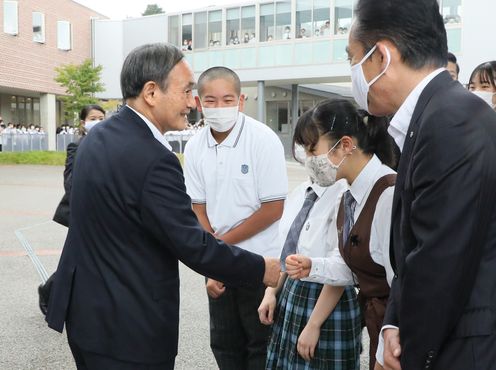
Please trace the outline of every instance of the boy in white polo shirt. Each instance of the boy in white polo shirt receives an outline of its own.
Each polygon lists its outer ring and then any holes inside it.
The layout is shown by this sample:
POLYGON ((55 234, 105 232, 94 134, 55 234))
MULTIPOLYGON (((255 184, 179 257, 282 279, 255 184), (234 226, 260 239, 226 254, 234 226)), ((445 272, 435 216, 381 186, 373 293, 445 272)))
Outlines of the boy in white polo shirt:
MULTIPOLYGON (((235 72, 225 67, 213 67, 202 73, 198 80, 198 90, 197 105, 207 125, 187 143, 185 150, 185 176, 187 191, 192 199, 193 209, 203 227, 226 242, 265 256, 279 257, 281 244, 277 242, 278 232, 278 221, 281 216, 288 185, 283 146, 278 137, 269 127, 243 114, 244 98, 240 90, 240 80, 235 72)), ((259 320, 257 310, 264 294, 264 286, 254 289, 227 287, 220 282, 208 278, 207 289, 209 299, 211 347, 220 370, 247 369, 265 369, 267 342, 270 332, 259 320)))

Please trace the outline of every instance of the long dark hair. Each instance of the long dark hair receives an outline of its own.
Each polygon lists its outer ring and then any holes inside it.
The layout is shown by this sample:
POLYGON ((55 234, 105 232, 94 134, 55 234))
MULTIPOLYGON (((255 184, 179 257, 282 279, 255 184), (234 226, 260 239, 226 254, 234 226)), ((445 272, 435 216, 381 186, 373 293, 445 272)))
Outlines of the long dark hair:
POLYGON ((358 147, 366 154, 375 154, 385 164, 393 168, 396 166, 396 157, 394 151, 394 144, 391 137, 387 131, 389 122, 387 118, 383 117, 375 117, 362 110, 357 110, 353 104, 349 101, 344 99, 335 99, 331 100, 324 100, 308 111, 303 114, 299 119, 295 128, 293 139, 293 154, 295 154, 295 145, 302 145, 310 151, 314 150, 318 142, 320 137, 325 135, 336 142, 344 136, 349 136, 356 139, 358 147))

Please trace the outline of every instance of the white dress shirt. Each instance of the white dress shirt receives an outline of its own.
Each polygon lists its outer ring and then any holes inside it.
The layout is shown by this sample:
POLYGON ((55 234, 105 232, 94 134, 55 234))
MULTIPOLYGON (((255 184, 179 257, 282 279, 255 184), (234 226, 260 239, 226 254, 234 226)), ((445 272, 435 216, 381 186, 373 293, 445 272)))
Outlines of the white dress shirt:
POLYGON ((425 88, 437 75, 446 70, 445 68, 439 68, 424 78, 412 91, 405 100, 392 119, 389 126, 388 131, 395 141, 401 151, 402 151, 409 126, 416 106, 421 94, 425 88))
MULTIPOLYGON (((395 141, 402 152, 407 133, 415 109, 421 95, 426 86, 438 75, 447 69, 443 68, 439 68, 424 78, 412 91, 400 107, 392 119, 389 126, 388 131, 395 141)), ((378 347, 376 353, 376 359, 382 366, 384 363, 384 338, 383 333, 385 329, 393 328, 398 329, 396 326, 390 325, 386 325, 382 327, 379 338, 378 347)))
POLYGON ((146 124, 148 126, 156 140, 157 140, 165 147, 172 152, 172 148, 164 136, 152 122, 148 120, 145 116, 128 105, 126 105, 126 106, 139 116, 146 124))
MULTIPOLYGON (((318 197, 310 211, 301 231, 297 246, 297 253, 311 258, 316 257, 329 257, 338 249, 337 240, 337 230, 335 220, 342 195, 348 188, 347 184, 345 180, 340 180, 330 187, 321 187, 308 181, 301 184, 294 190, 290 194, 286 200, 283 215, 280 221, 279 230, 279 241, 281 250, 290 228, 293 222, 303 205, 307 188, 311 187, 314 190, 318 197)), ((335 268, 340 269, 349 270, 343 260, 336 262, 335 268)), ((303 281, 315 281, 306 277, 303 281)))
MULTIPOLYGON (((372 222, 369 246, 370 253, 373 261, 385 268, 388 283, 390 286, 394 274, 390 262, 389 254, 390 236, 391 212, 394 191, 394 187, 388 187, 381 195, 378 200, 372 222)), ((353 285, 356 281, 356 279, 347 265, 343 269, 343 260, 338 248, 335 248, 330 256, 325 258, 319 256, 312 258, 312 265, 309 277, 310 281, 337 286, 353 285)), ((365 205, 375 183, 382 177, 386 175, 395 173, 392 169, 382 163, 375 154, 370 160, 350 186, 351 193, 356 202, 354 217, 354 222, 356 222, 365 205)), ((337 229, 335 221, 333 227, 337 229)), ((331 233, 330 236, 335 237, 331 233)))

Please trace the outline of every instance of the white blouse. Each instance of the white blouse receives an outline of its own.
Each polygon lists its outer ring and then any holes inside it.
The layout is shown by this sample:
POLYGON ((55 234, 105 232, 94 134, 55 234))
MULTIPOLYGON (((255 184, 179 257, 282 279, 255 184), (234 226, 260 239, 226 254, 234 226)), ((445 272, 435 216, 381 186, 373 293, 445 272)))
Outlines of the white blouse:
MULTIPOLYGON (((390 286, 394 274, 390 262, 389 253, 390 235, 391 213, 394 190, 394 186, 386 189, 379 198, 374 215, 371 228, 370 243, 369 247, 371 256, 374 262, 384 267, 386 271, 387 281, 390 286)), ((324 255, 312 255, 312 266, 309 277, 307 280, 336 286, 344 286, 353 284, 357 281, 347 266, 343 268, 343 260, 338 248, 333 248, 331 252, 324 255)), ((392 169, 382 164, 378 157, 374 155, 357 177, 350 188, 351 193, 357 202, 354 214, 355 223, 356 222, 376 181, 385 175, 396 173, 392 169)), ((330 232, 329 235, 332 239, 330 243, 337 243, 337 236, 330 232)), ((335 220, 331 227, 336 230, 337 229, 335 220)), ((336 208, 333 204, 332 209, 336 208)))
MULTIPOLYGON (((310 187, 314 190, 318 197, 309 214, 300 234, 297 246, 297 253, 310 257, 330 257, 335 250, 339 254, 337 239, 336 217, 339 205, 342 195, 348 188, 347 184, 345 180, 341 180, 329 187, 321 187, 308 181, 301 184, 291 192, 285 203, 284 210, 279 226, 279 242, 282 249, 290 228, 295 218, 302 207, 305 199, 306 190, 310 187)), ((332 262, 337 264, 336 268, 349 269, 342 259, 339 261, 332 262)), ((304 281, 316 281, 313 279, 309 278, 305 278, 304 281)), ((351 276, 349 271, 348 275, 351 276)))

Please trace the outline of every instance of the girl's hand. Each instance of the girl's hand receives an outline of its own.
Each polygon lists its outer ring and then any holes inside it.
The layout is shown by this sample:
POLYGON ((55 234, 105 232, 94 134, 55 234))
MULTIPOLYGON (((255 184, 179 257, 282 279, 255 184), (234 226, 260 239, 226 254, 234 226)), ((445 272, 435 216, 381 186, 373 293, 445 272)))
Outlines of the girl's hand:
POLYGON ((308 322, 304 329, 300 335, 298 339, 297 350, 301 357, 305 359, 306 361, 310 361, 314 357, 316 345, 317 345, 320 335, 320 328, 308 322))
POLYGON ((262 324, 269 325, 273 324, 274 312, 276 307, 277 301, 276 295, 273 288, 267 288, 263 299, 258 309, 259 318, 262 324))

